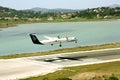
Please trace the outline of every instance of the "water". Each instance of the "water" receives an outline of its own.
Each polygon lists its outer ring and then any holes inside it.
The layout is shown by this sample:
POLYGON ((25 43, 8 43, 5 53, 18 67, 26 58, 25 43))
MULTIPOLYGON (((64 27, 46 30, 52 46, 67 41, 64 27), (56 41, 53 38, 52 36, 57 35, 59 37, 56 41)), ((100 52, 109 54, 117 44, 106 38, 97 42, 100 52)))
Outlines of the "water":
POLYGON ((90 22, 71 22, 53 23, 41 23, 27 24, 17 25, 19 26, 4 29, 0 29, 0 55, 18 54, 24 53, 37 52, 41 52, 46 51, 59 49, 73 47, 79 46, 94 45, 104 44, 107 43, 120 42, 120 29, 119 24, 120 26, 120 20, 116 21, 108 21, 90 22), (38 35, 39 40, 41 40, 46 39, 42 36, 48 36, 55 37, 59 35, 60 37, 64 37, 68 36, 68 37, 72 36, 77 38, 78 39, 78 43, 63 43, 61 48, 60 46, 59 48, 59 44, 56 44, 52 46, 50 45, 36 45, 32 43, 30 37, 29 38, 29 33, 36 33, 37 37, 38 35))

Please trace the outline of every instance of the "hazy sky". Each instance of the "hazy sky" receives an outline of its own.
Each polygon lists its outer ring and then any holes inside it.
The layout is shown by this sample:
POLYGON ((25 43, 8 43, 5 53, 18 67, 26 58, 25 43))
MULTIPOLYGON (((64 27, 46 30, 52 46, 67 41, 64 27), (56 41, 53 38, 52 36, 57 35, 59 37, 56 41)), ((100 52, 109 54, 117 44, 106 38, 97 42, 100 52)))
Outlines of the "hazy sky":
POLYGON ((0 6, 7 7, 19 10, 22 9, 29 9, 34 7, 47 8, 59 8, 74 9, 82 9, 91 8, 103 6, 107 6, 115 4, 120 4, 120 0, 0 0, 0 6))

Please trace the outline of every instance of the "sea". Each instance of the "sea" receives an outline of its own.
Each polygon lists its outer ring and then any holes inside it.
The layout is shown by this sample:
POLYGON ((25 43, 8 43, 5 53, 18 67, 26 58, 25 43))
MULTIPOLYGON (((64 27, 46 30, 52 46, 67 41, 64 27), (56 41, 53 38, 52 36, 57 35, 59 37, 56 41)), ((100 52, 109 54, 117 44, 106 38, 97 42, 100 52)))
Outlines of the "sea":
POLYGON ((76 47, 79 46, 83 46, 98 45, 111 43, 120 42, 120 20, 115 20, 113 21, 97 21, 79 22, 59 22, 53 23, 55 22, 47 23, 40 23, 24 24, 20 24, 14 27, 4 28, 0 28, 0 56, 15 54, 32 53, 38 52, 42 52, 54 50, 66 48, 76 47), (76 42, 78 43, 72 42, 66 43, 62 43, 62 47, 59 47, 59 44, 54 44, 53 46, 49 45, 37 45, 33 44, 30 38, 29 34, 34 33, 36 33, 39 40, 45 40, 47 39, 43 36, 55 37, 60 36, 60 38, 67 37, 76 37, 78 41, 76 42))

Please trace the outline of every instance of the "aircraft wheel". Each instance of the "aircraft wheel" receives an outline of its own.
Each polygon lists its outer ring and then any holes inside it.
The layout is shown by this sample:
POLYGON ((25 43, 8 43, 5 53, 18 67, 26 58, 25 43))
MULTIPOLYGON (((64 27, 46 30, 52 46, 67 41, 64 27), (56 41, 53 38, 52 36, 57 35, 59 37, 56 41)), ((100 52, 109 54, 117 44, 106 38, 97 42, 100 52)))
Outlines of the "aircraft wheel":
POLYGON ((62 47, 62 45, 58 45, 61 47, 62 47))

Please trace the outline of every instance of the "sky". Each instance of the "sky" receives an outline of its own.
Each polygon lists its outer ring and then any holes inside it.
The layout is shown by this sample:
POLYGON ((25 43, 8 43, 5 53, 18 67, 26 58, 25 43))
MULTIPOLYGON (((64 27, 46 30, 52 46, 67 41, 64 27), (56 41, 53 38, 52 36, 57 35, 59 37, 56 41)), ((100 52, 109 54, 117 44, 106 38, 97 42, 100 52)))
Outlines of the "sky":
POLYGON ((109 6, 115 4, 120 4, 120 0, 0 0, 0 6, 6 7, 18 10, 29 9, 36 7, 45 8, 54 9, 52 8, 57 8, 72 9, 81 9, 94 8, 104 6, 102 7, 107 6, 109 6))

